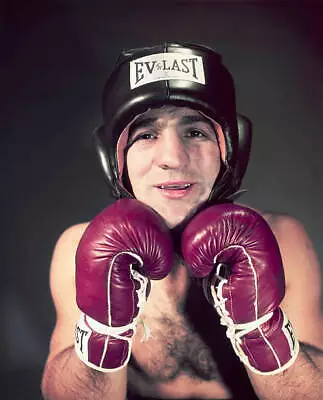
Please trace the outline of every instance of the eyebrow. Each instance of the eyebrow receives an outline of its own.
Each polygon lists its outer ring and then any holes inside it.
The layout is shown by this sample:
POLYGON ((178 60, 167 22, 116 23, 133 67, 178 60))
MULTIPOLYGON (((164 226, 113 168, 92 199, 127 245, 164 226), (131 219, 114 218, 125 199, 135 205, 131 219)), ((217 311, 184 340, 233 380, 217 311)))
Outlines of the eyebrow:
MULTIPOLYGON (((144 115, 140 115, 131 125, 128 133, 128 137, 131 138, 137 129, 140 129, 153 126, 160 117, 149 117, 144 115)), ((210 120, 201 114, 195 114, 191 115, 184 115, 180 117, 178 124, 181 125, 189 125, 193 123, 204 123, 208 125, 210 129, 216 133, 215 128, 210 120)))
POLYGON ((210 120, 202 115, 203 114, 193 114, 195 115, 190 115, 182 116, 180 120, 180 124, 185 125, 189 125, 193 123, 197 123, 199 122, 207 124, 214 132, 214 127, 210 120))
POLYGON ((129 138, 132 136, 137 129, 148 127, 154 125, 155 121, 156 123, 157 118, 144 116, 145 115, 141 115, 137 118, 136 118, 129 128, 128 134, 129 138))

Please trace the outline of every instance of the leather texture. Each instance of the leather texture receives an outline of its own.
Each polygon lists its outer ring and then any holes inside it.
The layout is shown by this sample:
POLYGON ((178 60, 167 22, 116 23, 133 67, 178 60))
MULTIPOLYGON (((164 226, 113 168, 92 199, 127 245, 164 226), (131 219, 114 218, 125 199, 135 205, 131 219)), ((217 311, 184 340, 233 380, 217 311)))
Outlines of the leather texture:
POLYGON ((150 286, 150 279, 163 279, 170 271, 173 264, 173 245, 166 225, 160 216, 152 209, 133 199, 121 199, 105 209, 94 218, 88 226, 81 239, 76 254, 76 299, 78 307, 83 313, 76 328, 76 350, 81 359, 100 370, 119 367, 129 360, 131 345, 131 338, 135 331, 137 318, 149 294, 150 286), (100 357, 100 365, 96 364, 100 357))
POLYGON ((193 275, 204 279, 204 291, 208 299, 214 306, 221 317, 221 324, 228 326, 227 335, 230 340, 237 355, 251 369, 255 372, 264 373, 276 373, 288 367, 296 358, 298 351, 298 343, 293 333, 291 325, 284 313, 279 307, 285 293, 285 282, 283 265, 278 244, 268 224, 258 213, 248 208, 233 204, 223 204, 210 207, 197 215, 185 228, 182 237, 182 250, 183 256, 193 275))
POLYGON ((180 106, 190 107, 199 111, 220 124, 224 133, 226 149, 226 158, 222 171, 215 184, 210 197, 210 201, 222 201, 228 199, 239 190, 248 163, 251 144, 251 123, 245 116, 237 116, 235 98, 234 83, 231 75, 222 62, 221 56, 213 50, 204 46, 192 44, 165 43, 160 45, 131 50, 123 52, 119 58, 116 66, 105 86, 102 101, 102 109, 104 124, 94 132, 94 138, 97 151, 102 167, 113 194, 117 198, 130 196, 121 183, 122 179, 119 175, 116 151, 118 139, 121 133, 134 117, 152 108, 170 104, 180 106), (182 74, 176 79, 157 79, 137 87, 131 88, 130 77, 130 66, 138 60, 142 60, 144 56, 149 61, 140 61, 140 71, 142 76, 144 66, 148 72, 158 68, 179 69, 185 71, 194 68, 196 63, 192 61, 199 57, 203 62, 205 83, 189 80, 182 74), (161 60, 158 64, 148 58, 165 53, 165 60, 161 60), (175 59, 172 64, 166 59, 166 55, 174 55, 175 59), (181 63, 185 60, 184 68, 181 63))

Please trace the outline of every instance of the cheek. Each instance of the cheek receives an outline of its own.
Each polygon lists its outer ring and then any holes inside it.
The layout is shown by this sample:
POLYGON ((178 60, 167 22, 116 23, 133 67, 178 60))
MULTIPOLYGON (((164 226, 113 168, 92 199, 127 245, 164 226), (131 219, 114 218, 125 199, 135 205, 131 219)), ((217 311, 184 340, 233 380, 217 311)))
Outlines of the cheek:
POLYGON ((210 155, 210 156, 206 161, 206 168, 209 172, 210 180, 214 183, 220 171, 221 167, 221 160, 220 155, 217 155, 215 158, 214 155, 210 155))
POLYGON ((138 162, 136 162, 136 157, 134 157, 134 153, 130 150, 129 150, 125 159, 126 167, 127 165, 128 176, 131 184, 135 183, 136 181, 136 176, 138 175, 139 171, 138 166, 138 162))
POLYGON ((150 159, 148 154, 141 154, 141 152, 135 151, 131 148, 128 151, 126 158, 126 163, 130 182, 133 186, 137 184, 139 179, 143 178, 149 170, 150 163, 150 159))
POLYGON ((197 155, 196 162, 199 167, 200 173, 204 177, 206 182, 213 185, 213 184, 219 173, 221 165, 220 154, 219 150, 217 145, 212 145, 205 148, 197 155))

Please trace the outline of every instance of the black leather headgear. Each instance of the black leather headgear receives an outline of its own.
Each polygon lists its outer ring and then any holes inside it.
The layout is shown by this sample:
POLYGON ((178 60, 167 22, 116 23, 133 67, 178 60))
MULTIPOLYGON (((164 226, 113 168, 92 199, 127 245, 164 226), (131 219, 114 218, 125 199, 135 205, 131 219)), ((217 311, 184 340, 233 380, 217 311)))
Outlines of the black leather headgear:
POLYGON ((164 105, 173 105, 192 108, 201 112, 221 125, 225 140, 226 156, 209 198, 210 202, 227 201, 234 197, 239 189, 248 164, 251 142, 251 123, 247 118, 236 114, 234 85, 232 77, 221 61, 221 56, 208 47, 192 44, 163 43, 165 44, 125 51, 120 55, 115 68, 105 86, 102 101, 102 109, 104 121, 104 125, 95 131, 96 146, 102 166, 114 196, 118 198, 132 196, 124 187, 119 174, 117 152, 118 139, 125 128, 135 117, 151 108, 160 107, 164 105))

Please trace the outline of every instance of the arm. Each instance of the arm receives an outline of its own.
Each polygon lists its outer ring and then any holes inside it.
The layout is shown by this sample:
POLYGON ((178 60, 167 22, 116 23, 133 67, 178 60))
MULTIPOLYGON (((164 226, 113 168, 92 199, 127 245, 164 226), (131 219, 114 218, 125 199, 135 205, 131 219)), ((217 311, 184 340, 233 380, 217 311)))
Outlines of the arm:
POLYGON ((109 373, 105 373, 97 371, 88 367, 79 360, 75 353, 74 345, 60 352, 47 363, 45 369, 42 384, 42 392, 45 400, 55 400, 78 399, 82 400, 93 399, 126 399, 126 394, 127 366, 119 371, 109 373))
POLYGON ((319 399, 323 398, 323 321, 321 307, 321 278, 319 262, 310 240, 302 225, 295 219, 285 216, 275 217, 270 225, 278 241, 283 260, 286 280, 286 293, 281 305, 292 323, 296 337, 300 342, 300 352, 294 364, 281 374, 270 376, 262 376, 254 374, 248 370, 250 378, 258 394, 261 399, 319 399))
POLYGON ((143 204, 131 199, 122 199, 101 211, 87 226, 77 226, 67 231, 60 240, 56 248, 51 270, 51 287, 57 312, 57 322, 51 343, 50 356, 47 362, 43 382, 43 393, 50 399, 67 399, 81 398, 102 399, 102 395, 107 398, 122 399, 126 397, 126 367, 130 358, 132 341, 139 315, 149 293, 150 279, 162 279, 171 271, 173 251, 171 238, 167 226, 159 215, 143 204), (74 341, 77 355, 81 361, 76 359, 72 345, 74 341), (78 363, 84 363, 88 368, 78 363))
POLYGON ((71 227, 62 234, 55 248, 50 270, 50 286, 57 316, 56 325, 51 338, 49 354, 43 374, 42 385, 42 392, 45 400, 74 399, 102 399, 104 392, 105 398, 122 399, 126 398, 126 389, 127 367, 115 372, 103 373, 90 368, 80 361, 74 350, 74 335, 75 325, 79 317, 80 313, 76 303, 75 280, 75 253, 80 239, 87 225, 83 224, 71 227))
POLYGON ((285 217, 278 218, 271 228, 255 211, 242 206, 225 204, 211 207, 198 214, 184 230, 182 238, 182 249, 184 257, 194 275, 202 277, 205 294, 221 316, 221 323, 227 326, 227 334, 238 357, 247 367, 247 372, 260 399, 322 399, 322 316, 320 307, 321 281, 318 262, 309 240, 300 224, 291 218, 285 217), (282 309, 294 326, 294 332, 282 309), (298 341, 302 342, 298 352, 298 341))

